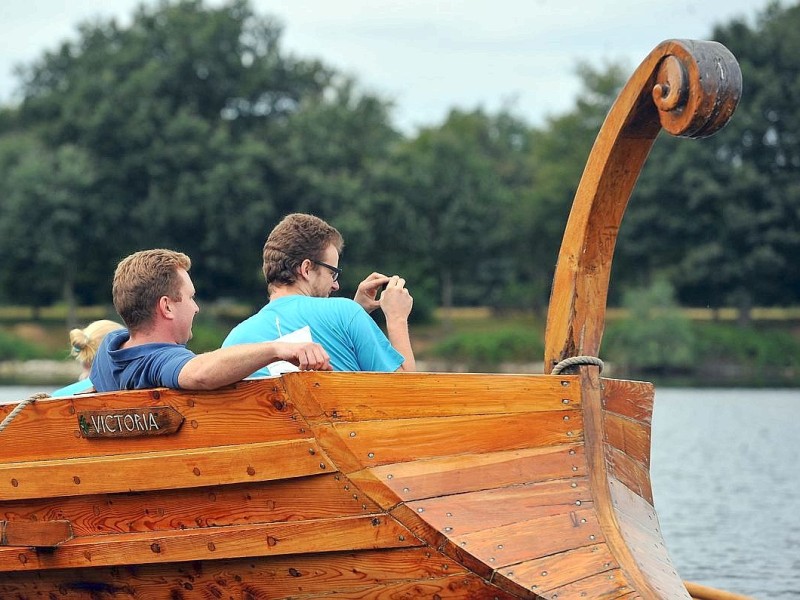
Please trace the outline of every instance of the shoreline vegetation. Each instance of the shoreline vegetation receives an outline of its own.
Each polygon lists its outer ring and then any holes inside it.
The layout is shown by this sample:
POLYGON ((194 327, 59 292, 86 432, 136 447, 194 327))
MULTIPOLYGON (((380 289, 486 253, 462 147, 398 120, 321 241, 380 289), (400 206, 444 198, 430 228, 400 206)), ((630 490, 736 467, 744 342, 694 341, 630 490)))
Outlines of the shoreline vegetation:
MULTIPOLYGON (((737 311, 729 308, 715 310, 666 306, 651 301, 608 310, 606 327, 600 358, 605 362, 604 377, 653 381, 660 386, 767 387, 800 387, 800 308, 753 308, 748 323, 742 325, 737 311)), ((483 307, 437 309, 428 322, 412 324, 412 339, 420 371, 436 372, 545 373, 542 362, 545 325, 544 318, 525 311, 498 311, 483 307)), ((0 307, 0 385, 27 385, 60 386, 76 380, 80 368, 69 356, 65 308, 55 306, 35 311, 27 307, 0 307)), ((217 348, 230 328, 251 312, 253 307, 227 304, 206 306, 195 321, 194 336, 188 346, 197 353, 217 348)), ((111 307, 82 307, 76 312, 79 327, 95 319, 114 317, 111 307)))

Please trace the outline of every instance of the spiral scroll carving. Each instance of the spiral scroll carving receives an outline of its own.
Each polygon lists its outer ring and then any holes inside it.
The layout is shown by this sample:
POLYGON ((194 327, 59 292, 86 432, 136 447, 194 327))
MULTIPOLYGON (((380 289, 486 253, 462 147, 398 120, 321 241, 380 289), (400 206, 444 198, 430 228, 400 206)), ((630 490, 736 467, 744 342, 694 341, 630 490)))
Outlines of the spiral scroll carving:
POLYGON ((674 136, 700 138, 712 135, 727 123, 735 110, 741 95, 742 79, 740 68, 734 56, 721 44, 714 42, 684 41, 673 43, 658 67, 652 92, 653 100, 658 109, 661 126, 674 136))
POLYGON ((726 125, 734 113, 741 95, 742 77, 737 61, 727 48, 717 42, 688 40, 668 40, 658 45, 643 61, 620 92, 599 133, 576 193, 559 255, 548 312, 545 340, 545 364, 549 370, 562 360, 576 355, 597 356, 603 332, 609 279, 613 252, 623 215, 637 178, 655 140, 662 128, 672 135, 690 138, 704 138, 712 135, 726 125))

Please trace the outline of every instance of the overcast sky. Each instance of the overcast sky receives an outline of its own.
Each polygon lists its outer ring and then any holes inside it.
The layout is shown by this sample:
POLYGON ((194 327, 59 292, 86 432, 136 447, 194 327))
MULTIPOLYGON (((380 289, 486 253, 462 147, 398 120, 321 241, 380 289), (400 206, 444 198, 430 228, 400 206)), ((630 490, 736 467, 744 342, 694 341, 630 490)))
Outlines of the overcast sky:
MULTIPOLYGON (((394 123, 409 132, 417 126, 441 123, 451 107, 494 111, 509 103, 518 115, 537 126, 547 117, 570 110, 581 87, 574 68, 583 59, 598 67, 609 61, 624 61, 631 72, 656 44, 668 38, 710 39, 713 25, 744 17, 751 25, 767 5, 767 0, 526 0, 250 0, 257 13, 277 17, 284 25, 283 48, 300 56, 320 58, 332 66, 356 77, 363 88, 395 101, 394 123)), ((0 103, 12 103, 18 81, 12 72, 15 65, 30 63, 67 39, 77 39, 77 23, 98 17, 113 18, 126 25, 139 0, 0 0, 0 103)), ((205 2, 214 7, 223 3, 218 0, 205 2)))

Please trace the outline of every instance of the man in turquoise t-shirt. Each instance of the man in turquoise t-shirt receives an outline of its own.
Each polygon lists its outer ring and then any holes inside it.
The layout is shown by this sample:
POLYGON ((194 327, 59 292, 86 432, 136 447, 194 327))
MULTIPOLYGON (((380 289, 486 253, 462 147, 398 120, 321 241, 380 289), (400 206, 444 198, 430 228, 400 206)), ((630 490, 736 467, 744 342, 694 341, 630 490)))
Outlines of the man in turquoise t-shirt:
MULTIPOLYGON (((270 341, 309 327, 311 338, 327 351, 333 369, 339 371, 415 371, 415 361, 410 341, 408 321, 413 301, 401 277, 373 273, 360 284, 354 300, 328 297, 339 288, 339 257, 344 245, 342 236, 336 229, 318 217, 297 213, 286 216, 270 233, 263 250, 263 270, 268 289, 269 303, 258 312, 235 327, 223 342, 223 347, 244 343, 270 341), (368 314, 379 307, 385 315, 388 338, 368 314)), ((255 376, 268 375, 267 367, 254 372, 255 376)))

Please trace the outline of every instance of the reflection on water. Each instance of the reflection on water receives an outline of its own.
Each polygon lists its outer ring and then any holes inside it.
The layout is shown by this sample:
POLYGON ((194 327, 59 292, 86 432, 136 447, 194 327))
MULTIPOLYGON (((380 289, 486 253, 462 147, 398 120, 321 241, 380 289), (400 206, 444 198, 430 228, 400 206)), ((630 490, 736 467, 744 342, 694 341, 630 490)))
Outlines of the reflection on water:
MULTIPOLYGON (((787 600, 800 598, 800 449, 796 430, 800 421, 800 390, 750 390, 680 389, 658 388, 653 423, 651 472, 655 502, 663 534, 673 561, 683 579, 752 596, 761 600, 787 600)), ((37 392, 51 392, 53 387, 0 387, 0 402, 19 401, 37 392)))
POLYGON ((750 595, 758 599, 783 600, 800 598, 800 451, 796 430, 800 415, 800 390, 728 390, 666 389, 658 388, 653 423, 651 473, 655 503, 664 537, 674 563, 683 579, 750 595))

